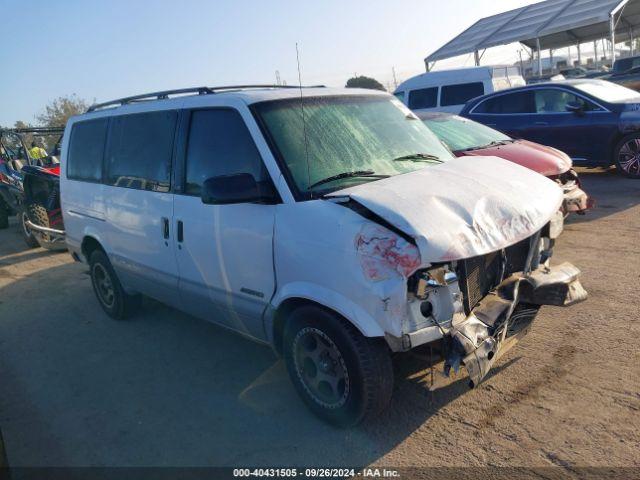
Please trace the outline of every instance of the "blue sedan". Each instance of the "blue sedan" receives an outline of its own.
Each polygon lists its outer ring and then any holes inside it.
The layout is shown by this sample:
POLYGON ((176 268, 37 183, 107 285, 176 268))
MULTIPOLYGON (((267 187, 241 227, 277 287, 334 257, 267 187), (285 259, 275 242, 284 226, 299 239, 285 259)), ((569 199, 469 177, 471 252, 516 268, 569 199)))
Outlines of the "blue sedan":
POLYGON ((562 150, 570 156, 576 166, 608 166, 615 164, 621 174, 634 178, 640 178, 640 93, 604 80, 578 79, 568 81, 538 84, 498 92, 473 99, 466 104, 460 115, 501 131, 512 137, 525 139, 562 150))

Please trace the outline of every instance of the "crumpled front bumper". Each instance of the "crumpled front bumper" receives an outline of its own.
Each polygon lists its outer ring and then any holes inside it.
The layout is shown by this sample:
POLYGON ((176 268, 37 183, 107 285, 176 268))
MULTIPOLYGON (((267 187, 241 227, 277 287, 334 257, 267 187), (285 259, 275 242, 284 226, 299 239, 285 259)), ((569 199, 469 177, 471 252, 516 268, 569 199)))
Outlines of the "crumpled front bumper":
POLYGON ((573 213, 583 214, 588 210, 592 208, 594 204, 593 199, 579 187, 577 185, 573 188, 565 190, 562 207, 562 211, 566 214, 573 213))
POLYGON ((528 330, 528 326, 513 329, 517 317, 514 312, 519 304, 531 305, 535 308, 542 305, 567 306, 586 300, 587 294, 579 280, 580 271, 569 262, 553 267, 542 267, 528 274, 517 273, 507 278, 494 290, 480 301, 467 317, 453 324, 448 336, 450 341, 445 366, 445 374, 452 369, 457 370, 460 365, 464 365, 470 377, 470 387, 475 387, 483 380, 497 359, 528 330))
POLYGON ((583 214, 594 206, 595 202, 582 188, 578 175, 574 170, 570 170, 555 179, 558 184, 562 189, 564 194, 562 208, 562 212, 566 215, 573 213, 583 214))

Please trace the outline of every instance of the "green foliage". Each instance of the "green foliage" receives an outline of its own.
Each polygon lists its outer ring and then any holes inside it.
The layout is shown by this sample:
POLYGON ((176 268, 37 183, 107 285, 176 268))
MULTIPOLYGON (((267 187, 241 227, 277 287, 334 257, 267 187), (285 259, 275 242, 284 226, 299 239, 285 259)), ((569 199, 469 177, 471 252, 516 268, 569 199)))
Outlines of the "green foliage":
POLYGON ((385 87, 379 82, 373 78, 365 76, 356 76, 349 79, 346 84, 346 88, 359 88, 372 89, 377 90, 386 91, 385 87))
POLYGON ((75 94, 68 96, 63 96, 55 99, 46 106, 43 113, 35 117, 40 126, 52 127, 65 126, 68 119, 72 116, 85 112, 89 106, 89 103, 83 99, 78 98, 75 94))
MULTIPOLYGON (((36 126, 45 127, 64 127, 67 121, 71 116, 83 113, 88 109, 89 103, 83 99, 78 98, 75 94, 68 96, 62 96, 55 99, 45 106, 44 110, 41 114, 36 116, 37 125, 30 124, 22 121, 16 121, 14 125, 16 129, 36 126)), ((49 152, 53 151, 55 145, 59 139, 59 135, 35 136, 31 134, 23 134, 23 140, 28 149, 34 141, 39 145, 49 152)))

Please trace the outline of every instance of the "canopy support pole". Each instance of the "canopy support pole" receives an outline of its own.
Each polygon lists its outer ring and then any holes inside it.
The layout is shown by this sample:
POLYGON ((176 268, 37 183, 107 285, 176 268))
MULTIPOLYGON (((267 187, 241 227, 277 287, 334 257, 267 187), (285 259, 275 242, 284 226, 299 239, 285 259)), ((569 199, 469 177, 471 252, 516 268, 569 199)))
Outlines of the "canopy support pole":
POLYGON ((611 52, 611 56, 612 66, 616 59, 615 42, 615 19, 614 14, 610 14, 610 30, 611 52))
POLYGON ((581 65, 582 63, 581 46, 581 45, 578 41, 577 45, 578 59, 578 65, 581 65))
POLYGON ((598 68, 598 48, 597 41, 598 40, 594 41, 594 67, 598 68))
POLYGON ((538 63, 538 76, 541 77, 542 75, 542 66, 541 51, 541 47, 539 38, 536 38, 537 57, 538 63))
POLYGON ((480 66, 480 55, 478 50, 475 50, 474 54, 475 66, 480 66))

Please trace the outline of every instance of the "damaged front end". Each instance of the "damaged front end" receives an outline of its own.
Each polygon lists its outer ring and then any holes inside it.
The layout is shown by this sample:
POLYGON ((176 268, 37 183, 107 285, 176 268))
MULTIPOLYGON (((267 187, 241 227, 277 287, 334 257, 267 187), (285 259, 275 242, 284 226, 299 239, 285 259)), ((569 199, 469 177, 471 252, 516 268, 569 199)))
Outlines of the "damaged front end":
POLYGON ((571 213, 575 213, 583 215, 594 206, 594 201, 582 188, 578 175, 572 168, 559 175, 551 178, 559 185, 563 192, 563 201, 561 209, 565 216, 571 213))
POLYGON ((524 335, 542 305, 569 306, 586 299, 587 295, 579 280, 580 271, 568 262, 554 267, 549 264, 554 242, 562 230, 562 216, 559 212, 549 224, 529 238, 497 252, 438 265, 416 272, 408 282, 410 308, 414 329, 401 338, 386 337, 393 350, 404 351, 441 338, 444 343, 445 361, 445 375, 464 366, 469 374, 469 383, 472 388, 482 382, 496 360, 524 335))

